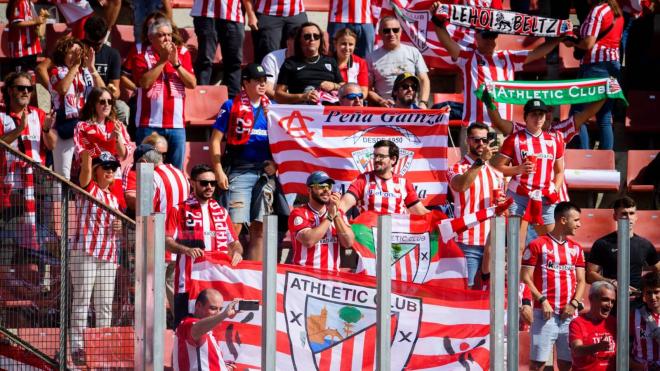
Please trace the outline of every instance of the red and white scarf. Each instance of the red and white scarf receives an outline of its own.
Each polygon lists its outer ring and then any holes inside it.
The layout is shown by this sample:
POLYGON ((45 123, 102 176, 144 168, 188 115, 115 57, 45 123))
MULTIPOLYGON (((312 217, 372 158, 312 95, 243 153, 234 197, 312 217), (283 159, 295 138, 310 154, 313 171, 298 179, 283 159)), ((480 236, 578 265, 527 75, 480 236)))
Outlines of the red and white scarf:
MULTIPOLYGON (((200 248, 207 251, 227 251, 228 239, 229 233, 217 233, 220 231, 215 230, 213 236, 215 243, 210 246, 205 246, 205 240, 204 236, 205 230, 203 220, 202 206, 197 198, 192 194, 184 203, 184 207, 182 211, 183 218, 182 222, 179 226, 177 241, 190 247, 200 248)), ((208 205, 210 224, 216 226, 227 224, 228 218, 228 211, 217 203, 214 199, 209 199, 208 205)), ((210 226, 207 226, 206 231, 210 230, 210 226)))
MULTIPOLYGON (((247 143, 254 125, 255 119, 252 104, 245 90, 241 90, 241 92, 234 98, 229 120, 229 123, 227 133, 227 144, 232 145, 243 145, 247 143)), ((260 97, 260 106, 263 110, 265 115, 270 104, 270 100, 264 95, 260 97)))
POLYGON ((520 184, 516 189, 516 193, 519 195, 528 197, 529 201, 522 219, 532 224, 543 225, 543 197, 546 197, 550 204, 554 204, 558 202, 559 198, 557 193, 554 189, 548 188, 542 190, 536 189, 531 191, 520 184))
MULTIPOLYGON (((185 97, 185 87, 177 72, 173 68, 166 64, 161 73, 151 87, 147 92, 147 96, 151 99, 158 99, 164 95, 164 84, 168 84, 171 96, 176 98, 185 97), (174 70, 173 72, 168 70, 174 70)), ((156 55, 157 55, 151 46, 147 48, 144 54, 145 60, 149 69, 153 68, 158 62, 156 55)))

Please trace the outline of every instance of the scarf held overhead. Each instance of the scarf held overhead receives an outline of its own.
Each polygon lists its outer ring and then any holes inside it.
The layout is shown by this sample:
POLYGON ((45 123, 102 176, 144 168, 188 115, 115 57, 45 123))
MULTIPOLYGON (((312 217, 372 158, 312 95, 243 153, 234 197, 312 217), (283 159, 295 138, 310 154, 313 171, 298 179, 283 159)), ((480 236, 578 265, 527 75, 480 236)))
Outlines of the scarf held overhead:
POLYGON ((483 84, 475 91, 475 95, 484 102, 488 103, 491 108, 495 109, 494 102, 523 105, 530 99, 540 99, 547 105, 554 105, 588 103, 598 101, 605 98, 616 99, 622 99, 627 104, 624 94, 617 80, 612 77, 607 78, 583 79, 557 81, 497 81, 483 84), (491 102, 483 97, 485 89, 489 93, 491 102))
POLYGON ((441 4, 437 9, 434 16, 441 20, 445 20, 451 24, 481 30, 486 30, 501 33, 521 35, 525 36, 556 37, 568 35, 572 35, 572 23, 568 20, 561 20, 550 18, 534 16, 522 13, 486 8, 480 8, 462 5, 457 5, 441 4))

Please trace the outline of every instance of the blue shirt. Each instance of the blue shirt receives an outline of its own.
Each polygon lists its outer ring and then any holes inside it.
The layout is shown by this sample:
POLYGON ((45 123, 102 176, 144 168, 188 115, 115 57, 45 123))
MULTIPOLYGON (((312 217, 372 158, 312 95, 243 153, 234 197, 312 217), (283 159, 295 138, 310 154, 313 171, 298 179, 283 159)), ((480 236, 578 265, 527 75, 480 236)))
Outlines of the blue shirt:
MULTIPOLYGON (((255 120, 248 142, 230 154, 235 162, 238 161, 241 163, 262 163, 266 160, 271 160, 272 156, 270 150, 267 131, 268 124, 266 116, 263 110, 258 107, 252 107, 255 120)), ((219 115, 212 128, 220 131, 225 134, 228 130, 229 120, 233 104, 233 100, 227 100, 221 107, 219 115)))

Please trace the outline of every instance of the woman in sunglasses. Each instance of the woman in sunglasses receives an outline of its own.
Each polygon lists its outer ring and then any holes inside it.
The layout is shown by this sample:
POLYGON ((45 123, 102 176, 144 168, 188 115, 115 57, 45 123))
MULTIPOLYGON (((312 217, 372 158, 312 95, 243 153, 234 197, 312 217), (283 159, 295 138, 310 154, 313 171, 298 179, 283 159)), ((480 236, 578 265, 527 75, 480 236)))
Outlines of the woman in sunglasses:
POLYGON ((275 91, 275 98, 278 103, 289 104, 319 104, 323 101, 333 101, 333 92, 336 92, 344 81, 340 73, 335 59, 321 54, 327 50, 321 29, 316 23, 306 22, 298 30, 294 42, 294 55, 286 59, 281 68, 275 91))
MULTIPOLYGON (((108 152, 118 159, 123 160, 127 157, 130 138, 124 125, 117 120, 114 105, 114 98, 108 88, 95 88, 90 92, 81 113, 79 122, 74 131, 75 152, 78 158, 83 151, 88 151, 92 158, 96 158, 103 152, 108 152)), ((114 195, 118 198, 120 207, 125 209, 125 203, 122 188, 122 172, 119 168, 115 175, 115 181, 111 188, 114 195)))
POLYGON ((357 34, 349 28, 343 28, 336 33, 334 37, 334 43, 335 57, 344 82, 357 83, 361 88, 363 96, 367 96, 369 82, 368 69, 366 61, 358 56, 354 54, 357 38, 357 34))

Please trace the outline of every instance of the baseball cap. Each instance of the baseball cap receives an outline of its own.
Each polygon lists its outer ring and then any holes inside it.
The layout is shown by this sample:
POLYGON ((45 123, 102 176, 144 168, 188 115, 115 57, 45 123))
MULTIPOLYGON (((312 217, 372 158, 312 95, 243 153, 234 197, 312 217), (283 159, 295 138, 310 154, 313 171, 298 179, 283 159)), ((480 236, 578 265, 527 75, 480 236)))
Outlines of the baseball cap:
POLYGON ((92 166, 93 168, 100 165, 112 165, 116 167, 120 167, 120 163, 110 152, 104 151, 100 153, 100 155, 92 160, 92 166))
POLYGON ((259 64, 255 63, 249 63, 242 71, 241 76, 242 80, 253 79, 265 77, 272 77, 272 75, 266 73, 265 69, 259 64))
POLYGON ((418 77, 417 76, 413 74, 408 72, 404 72, 396 77, 395 82, 394 80, 393 90, 396 90, 400 84, 404 81, 408 79, 413 79, 418 86, 419 87, 420 82, 418 77))
POLYGON ((326 183, 333 184, 335 183, 333 179, 328 176, 328 174, 323 171, 315 171, 308 176, 306 183, 307 186, 310 186, 314 184, 322 184, 326 183))
POLYGON ((154 146, 150 144, 145 143, 143 144, 138 145, 133 154, 133 158, 135 163, 136 163, 147 153, 153 150, 156 150, 154 146))
POLYGON ((545 112, 549 111, 549 109, 542 100, 538 99, 531 99, 525 104, 524 109, 524 113, 525 115, 532 111, 536 110, 545 111, 545 112))

